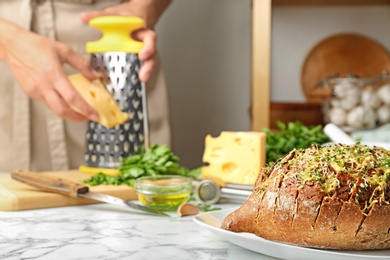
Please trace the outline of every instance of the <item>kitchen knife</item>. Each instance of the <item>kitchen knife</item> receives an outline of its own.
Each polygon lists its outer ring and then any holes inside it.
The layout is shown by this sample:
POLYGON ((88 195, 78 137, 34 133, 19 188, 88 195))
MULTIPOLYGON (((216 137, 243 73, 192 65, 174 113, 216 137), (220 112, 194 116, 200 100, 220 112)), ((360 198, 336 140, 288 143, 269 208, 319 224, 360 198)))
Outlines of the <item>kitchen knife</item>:
POLYGON ((89 191, 89 187, 81 184, 60 178, 52 176, 41 174, 34 172, 16 170, 11 172, 11 177, 16 180, 45 191, 57 193, 67 196, 77 198, 87 198, 108 203, 113 204, 129 207, 132 209, 139 210, 159 215, 170 216, 165 213, 158 210, 140 205, 133 202, 127 201, 119 198, 104 194, 89 191))

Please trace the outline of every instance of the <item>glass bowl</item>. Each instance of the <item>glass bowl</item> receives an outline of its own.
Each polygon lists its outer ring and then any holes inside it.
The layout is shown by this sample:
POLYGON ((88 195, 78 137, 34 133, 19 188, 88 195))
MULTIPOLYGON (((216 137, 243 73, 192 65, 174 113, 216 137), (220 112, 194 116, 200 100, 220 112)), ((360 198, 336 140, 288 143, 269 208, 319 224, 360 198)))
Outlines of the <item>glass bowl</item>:
POLYGON ((177 210, 177 208, 188 200, 191 194, 192 190, 192 182, 191 178, 186 177, 182 176, 172 175, 162 175, 160 176, 153 176, 141 177, 135 180, 134 187, 137 193, 139 201, 143 204, 155 209, 163 211, 172 211, 177 210))

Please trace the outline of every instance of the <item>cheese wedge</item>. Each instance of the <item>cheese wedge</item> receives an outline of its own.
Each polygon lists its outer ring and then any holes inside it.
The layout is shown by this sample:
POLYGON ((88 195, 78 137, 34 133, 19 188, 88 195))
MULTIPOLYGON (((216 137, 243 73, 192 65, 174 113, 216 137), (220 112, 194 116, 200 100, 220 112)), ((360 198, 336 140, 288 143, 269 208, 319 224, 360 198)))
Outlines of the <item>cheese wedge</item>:
MULTIPOLYGON (((99 118, 98 123, 104 126, 108 127, 112 127, 125 123, 129 118, 128 113, 122 112, 117 103, 99 80, 91 81, 86 78, 81 74, 76 74, 68 76, 69 80, 78 92, 86 101, 86 102, 98 112, 99 118)), ((75 108, 73 107, 74 110, 80 112, 75 108)))
POLYGON ((205 148, 203 156, 203 162, 208 164, 202 167, 202 179, 211 179, 215 178, 220 179, 224 182, 227 183, 254 185, 260 171, 265 164, 266 160, 266 134, 262 132, 221 132, 220 136, 214 138, 210 135, 206 136, 205 141, 205 148))

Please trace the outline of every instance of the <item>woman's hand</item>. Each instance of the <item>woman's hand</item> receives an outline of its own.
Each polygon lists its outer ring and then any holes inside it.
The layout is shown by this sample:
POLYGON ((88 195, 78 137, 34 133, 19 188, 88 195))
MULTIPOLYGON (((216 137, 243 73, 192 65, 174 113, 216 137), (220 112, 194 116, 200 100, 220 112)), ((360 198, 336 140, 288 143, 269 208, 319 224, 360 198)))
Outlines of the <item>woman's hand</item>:
POLYGON ((81 18, 86 24, 93 18, 100 16, 114 15, 125 16, 134 16, 139 17, 145 21, 146 27, 133 32, 132 36, 135 40, 142 41, 145 45, 138 55, 140 60, 143 62, 139 72, 139 79, 144 82, 147 81, 155 66, 157 36, 153 29, 159 18, 163 12, 171 2, 171 0, 133 0, 126 3, 110 7, 103 10, 90 12, 81 14, 81 18))
POLYGON ((18 83, 27 96, 40 101, 47 105, 55 114, 64 119, 75 121, 82 121, 88 119, 94 121, 98 121, 98 115, 96 111, 86 103, 86 101, 81 97, 68 80, 63 69, 63 65, 67 64, 79 71, 89 79, 96 79, 97 75, 90 68, 88 60, 75 52, 68 46, 50 39, 43 37, 22 28, 5 20, 0 19, 0 58, 4 60, 10 67, 18 83), (74 107, 79 113, 71 108, 74 107))

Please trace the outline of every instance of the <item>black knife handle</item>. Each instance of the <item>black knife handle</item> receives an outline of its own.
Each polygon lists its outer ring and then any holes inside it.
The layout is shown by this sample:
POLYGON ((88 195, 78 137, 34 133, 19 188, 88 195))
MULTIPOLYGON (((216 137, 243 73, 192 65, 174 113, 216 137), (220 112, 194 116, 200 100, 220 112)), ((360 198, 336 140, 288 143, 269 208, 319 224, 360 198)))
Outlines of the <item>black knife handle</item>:
POLYGON ((62 194, 68 196, 77 198, 79 194, 83 194, 89 192, 89 187, 85 185, 81 185, 81 184, 53 176, 48 175, 35 172, 18 170, 11 171, 11 177, 16 180, 37 188, 41 190, 62 194))

